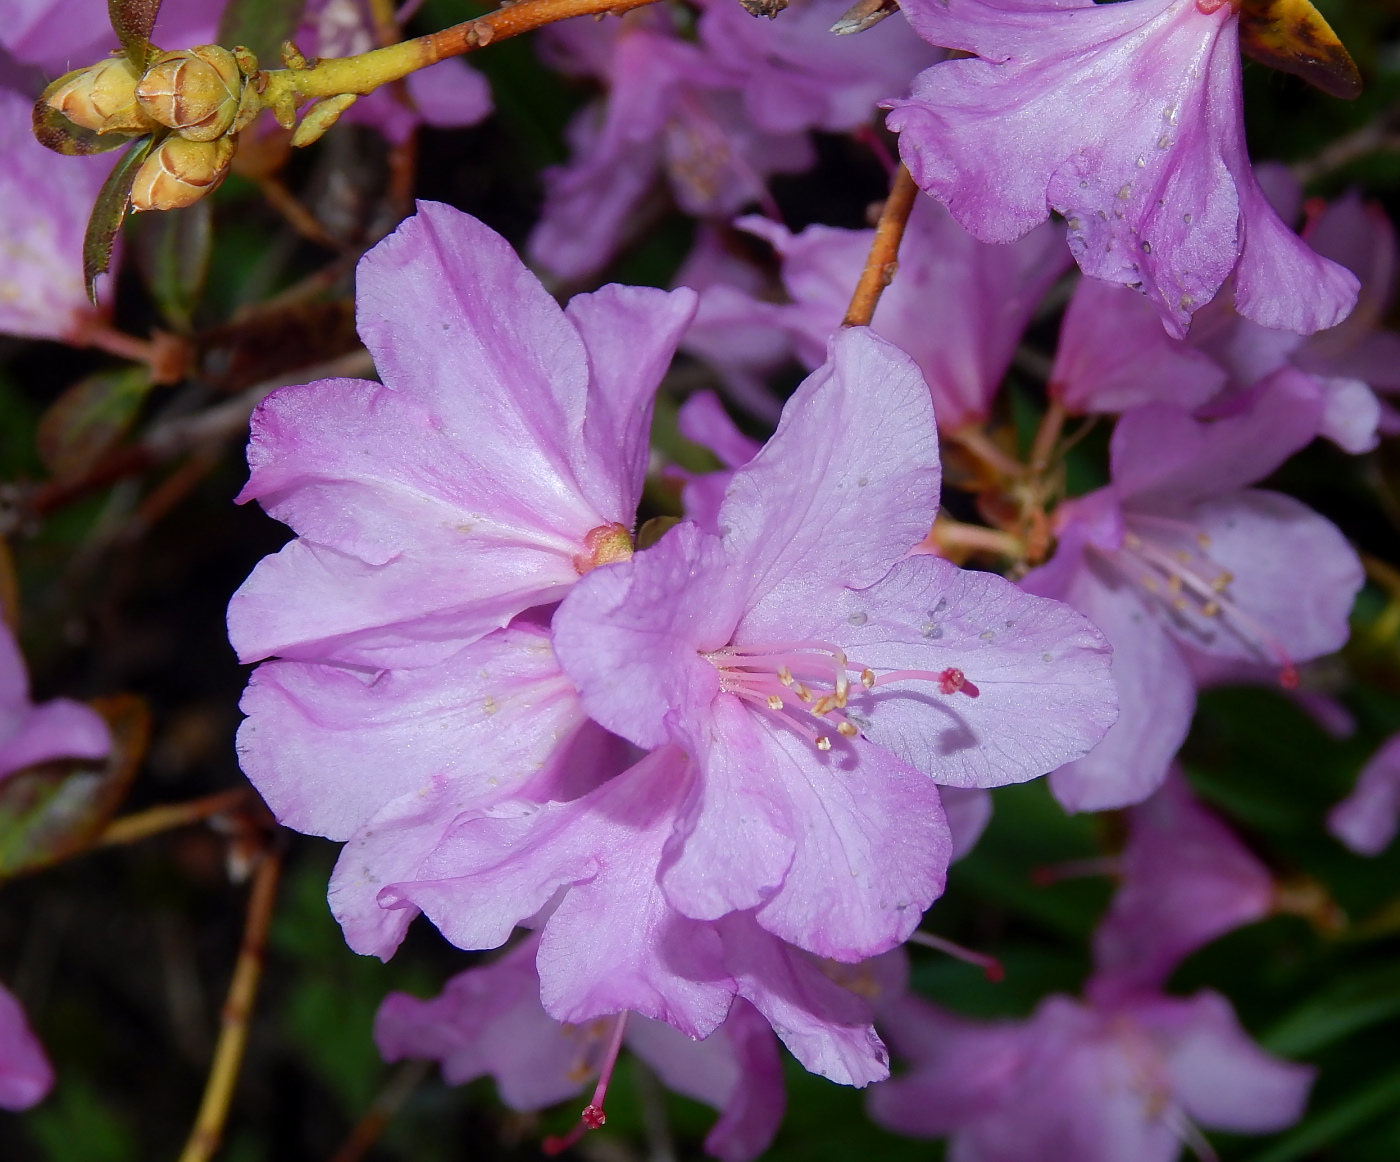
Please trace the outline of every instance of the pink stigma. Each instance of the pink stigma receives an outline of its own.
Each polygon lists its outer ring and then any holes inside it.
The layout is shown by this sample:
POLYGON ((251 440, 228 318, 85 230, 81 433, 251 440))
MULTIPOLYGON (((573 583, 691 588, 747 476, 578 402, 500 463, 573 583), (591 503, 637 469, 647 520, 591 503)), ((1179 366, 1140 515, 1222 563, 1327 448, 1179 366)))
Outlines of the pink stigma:
POLYGON ((1279 675, 1279 684, 1284 690, 1291 691, 1298 688, 1300 681, 1300 676, 1296 666, 1288 665, 1282 669, 1279 675))
POLYGON ((587 1131, 601 1128, 607 1121, 603 1107, 606 1094, 622 1043, 627 1021, 628 1013, 624 1011, 617 1016, 602 1064, 599 1079, 591 1100, 581 1113, 580 1119, 566 1135, 546 1137, 540 1146, 547 1157, 557 1155, 577 1143, 587 1131))

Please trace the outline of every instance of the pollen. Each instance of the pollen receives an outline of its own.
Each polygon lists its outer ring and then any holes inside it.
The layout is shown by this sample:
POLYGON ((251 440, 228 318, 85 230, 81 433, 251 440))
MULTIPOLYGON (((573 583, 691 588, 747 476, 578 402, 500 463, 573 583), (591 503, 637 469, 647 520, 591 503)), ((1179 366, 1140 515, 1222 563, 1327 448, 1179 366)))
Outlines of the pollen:
POLYGON ((823 735, 816 737, 815 744, 818 750, 825 752, 830 751, 832 746, 831 740, 828 736, 823 735))
POLYGON ((775 694, 768 696, 766 700, 769 708, 775 711, 782 709, 783 703, 782 698, 775 694))
POLYGON ((793 676, 790 670, 787 666, 782 666, 777 672, 777 676, 779 680, 784 686, 791 687, 793 684, 793 676))
POLYGON ((804 683, 797 683, 795 687, 795 691, 799 699, 805 703, 809 703, 813 701, 813 696, 809 688, 804 683))
POLYGON ((849 721, 843 721, 837 726, 838 731, 843 737, 850 738, 856 737, 859 733, 857 728, 849 721))
POLYGON ((861 671, 860 678, 861 684, 867 689, 871 689, 875 686, 876 677, 872 669, 867 668, 861 671))

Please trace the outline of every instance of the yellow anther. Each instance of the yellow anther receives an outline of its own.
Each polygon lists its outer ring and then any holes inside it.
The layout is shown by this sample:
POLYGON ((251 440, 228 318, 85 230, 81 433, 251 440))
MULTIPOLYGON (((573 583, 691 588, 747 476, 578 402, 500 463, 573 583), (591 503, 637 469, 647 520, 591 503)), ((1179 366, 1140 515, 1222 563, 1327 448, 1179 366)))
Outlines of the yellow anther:
POLYGON ((1205 604, 1202 609, 1203 615, 1207 617, 1214 617, 1218 615, 1221 607, 1218 602, 1210 601, 1205 604))
POLYGON ((1150 592, 1157 592, 1159 585, 1156 577, 1150 574, 1142 576, 1141 584, 1150 592))
POLYGON ((769 708, 775 711, 780 710, 783 705, 782 699, 776 695, 769 695, 767 698, 767 704, 769 708))
POLYGON ((1172 554, 1178 562, 1185 564, 1190 562, 1191 558, 1190 553, 1184 550, 1175 550, 1172 554))
POLYGON ((811 713, 819 717, 824 715, 836 707, 837 701, 835 697, 831 695, 824 695, 815 702, 811 709, 811 713))
POLYGON ((794 688, 797 695, 802 702, 811 702, 813 698, 811 691, 804 683, 797 683, 794 688))
POLYGON ((850 721, 844 721, 838 725, 838 732, 843 736, 847 738, 853 738, 857 736, 858 732, 857 728, 850 721))
POLYGON ((1209 536, 1203 532, 1197 533, 1197 542, 1201 549, 1205 550, 1209 548, 1211 543, 1211 540, 1209 536))
POLYGON ((1140 537, 1130 531, 1124 534, 1124 545, 1130 549, 1136 549, 1141 547, 1143 543, 1140 537))
POLYGON ((838 708, 844 709, 848 703, 849 683, 839 686, 835 693, 835 701, 838 708))
POLYGON ((1231 584, 1234 579, 1233 575, 1226 570, 1220 574, 1212 581, 1211 586, 1214 591, 1218 593, 1222 592, 1231 584))
POLYGON ((830 750, 832 745, 830 738, 824 735, 816 738, 816 745, 818 749, 824 752, 830 750))
POLYGON ((1185 612, 1188 607, 1188 603, 1184 597, 1177 597, 1172 603, 1173 608, 1178 612, 1185 612))
POLYGON ((1183 584, 1181 577, 1173 573, 1167 580, 1167 587, 1170 593, 1174 595, 1178 595, 1182 592, 1183 584))
POLYGON ((782 684, 789 687, 793 685, 793 675, 788 667, 784 666, 778 670, 777 676, 782 684))
POLYGON ((876 682, 876 676, 872 670, 868 668, 861 671, 860 680, 863 686, 867 689, 873 689, 876 682))

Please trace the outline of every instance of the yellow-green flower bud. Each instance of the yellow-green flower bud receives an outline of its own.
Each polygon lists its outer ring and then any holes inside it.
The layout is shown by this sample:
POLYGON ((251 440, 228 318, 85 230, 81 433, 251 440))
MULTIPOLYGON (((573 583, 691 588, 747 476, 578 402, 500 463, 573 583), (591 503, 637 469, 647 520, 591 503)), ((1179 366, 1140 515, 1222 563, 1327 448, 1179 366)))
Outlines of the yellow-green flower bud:
POLYGON ((136 211, 177 209, 190 205, 217 188, 227 173, 236 149, 236 139, 224 137, 208 142, 194 141, 178 136, 171 136, 161 143, 142 163, 135 176, 131 197, 131 206, 136 211))
POLYGON ((243 81, 243 76, 232 53, 218 46, 210 45, 161 54, 136 84, 136 97, 147 114, 156 121, 173 129, 191 141, 209 142, 223 135, 231 126, 237 114, 243 81))
POLYGON ((67 74, 45 90, 42 101, 78 126, 100 133, 115 132, 148 132, 156 126, 138 102, 136 90, 138 75, 125 56, 109 58, 95 65, 67 74))

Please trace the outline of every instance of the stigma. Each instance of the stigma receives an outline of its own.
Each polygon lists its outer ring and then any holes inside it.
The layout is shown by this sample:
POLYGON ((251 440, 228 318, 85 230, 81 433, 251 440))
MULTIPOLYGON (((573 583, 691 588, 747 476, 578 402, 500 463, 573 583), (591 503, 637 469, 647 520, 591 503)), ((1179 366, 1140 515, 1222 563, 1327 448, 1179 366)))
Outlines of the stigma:
POLYGON ((846 739, 856 739, 862 732, 847 708, 853 692, 867 692, 898 682, 930 683, 941 695, 977 698, 981 692, 960 668, 950 667, 940 671, 890 670, 879 673, 872 667, 851 660, 840 646, 823 641, 803 641, 778 645, 731 645, 701 655, 719 670, 721 689, 794 730, 824 753, 833 749, 832 733, 846 739))

